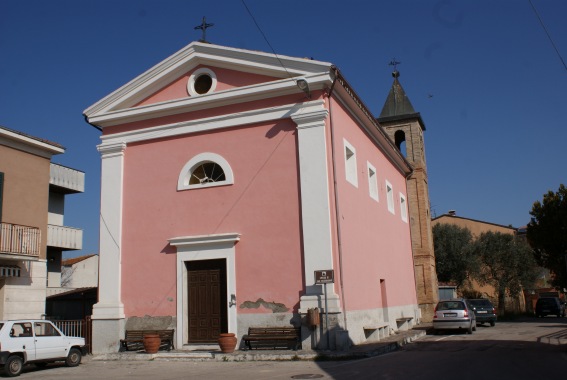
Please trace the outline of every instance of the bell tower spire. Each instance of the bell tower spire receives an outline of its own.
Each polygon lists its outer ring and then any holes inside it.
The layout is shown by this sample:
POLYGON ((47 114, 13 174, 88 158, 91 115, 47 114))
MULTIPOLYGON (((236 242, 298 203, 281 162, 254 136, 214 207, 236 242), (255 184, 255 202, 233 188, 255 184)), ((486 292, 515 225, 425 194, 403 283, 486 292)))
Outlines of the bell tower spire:
POLYGON ((424 123, 419 113, 415 111, 399 81, 400 74, 396 67, 400 62, 394 60, 389 64, 394 66, 393 77, 393 83, 381 113, 377 120, 380 125, 412 166, 414 171, 407 180, 408 201, 417 297, 422 314, 422 321, 427 322, 432 321, 435 306, 438 301, 438 286, 434 253, 428 187, 428 181, 423 134, 426 128, 424 123))

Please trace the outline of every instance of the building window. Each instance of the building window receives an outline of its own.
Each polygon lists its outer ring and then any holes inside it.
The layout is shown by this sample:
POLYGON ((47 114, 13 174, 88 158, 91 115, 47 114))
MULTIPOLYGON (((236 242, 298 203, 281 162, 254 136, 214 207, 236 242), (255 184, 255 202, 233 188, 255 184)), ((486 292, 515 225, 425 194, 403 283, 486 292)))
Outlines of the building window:
POLYGON ((219 155, 214 153, 200 153, 186 163, 180 173, 178 180, 178 190, 186 190, 228 185, 234 184, 234 179, 231 167, 225 159, 219 155))
POLYGON ((348 141, 344 140, 345 169, 346 173, 346 180, 356 187, 358 187, 357 176, 356 150, 354 148, 348 141))
POLYGON ((407 223, 408 221, 408 216, 406 200, 405 196, 401 193, 400 194, 400 209, 402 222, 403 221, 407 223))
POLYGON ((216 88, 217 83, 217 79, 215 73, 211 70, 207 68, 200 68, 191 74, 187 86, 188 93, 192 96, 197 96, 213 92, 216 88))
POLYGON ((395 214, 394 201, 393 187, 392 186, 387 180, 386 182, 386 188, 387 196, 388 210, 393 214, 395 214))
POLYGON ((379 202, 378 187, 376 171, 376 170, 368 161, 367 163, 368 176, 369 190, 369 194, 371 198, 379 202))

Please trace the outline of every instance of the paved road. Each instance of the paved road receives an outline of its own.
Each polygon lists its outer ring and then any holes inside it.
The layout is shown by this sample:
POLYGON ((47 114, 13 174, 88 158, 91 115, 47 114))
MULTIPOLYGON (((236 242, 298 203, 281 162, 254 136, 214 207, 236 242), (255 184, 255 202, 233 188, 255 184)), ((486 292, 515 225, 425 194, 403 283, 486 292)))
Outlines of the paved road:
POLYGON ((52 364, 43 370, 28 366, 20 379, 79 379, 83 380, 116 379, 154 379, 158 380, 183 379, 228 380, 312 378, 331 379, 383 379, 387 380, 410 379, 434 379, 467 380, 512 379, 516 380, 563 379, 567 377, 567 346, 547 343, 557 343, 559 338, 567 339, 567 318, 549 318, 529 319, 517 322, 507 322, 497 323, 496 327, 478 327, 474 335, 456 334, 428 335, 394 353, 362 360, 337 362, 198 362, 150 361, 144 362, 122 361, 99 361, 88 358, 78 368, 68 368, 52 364))

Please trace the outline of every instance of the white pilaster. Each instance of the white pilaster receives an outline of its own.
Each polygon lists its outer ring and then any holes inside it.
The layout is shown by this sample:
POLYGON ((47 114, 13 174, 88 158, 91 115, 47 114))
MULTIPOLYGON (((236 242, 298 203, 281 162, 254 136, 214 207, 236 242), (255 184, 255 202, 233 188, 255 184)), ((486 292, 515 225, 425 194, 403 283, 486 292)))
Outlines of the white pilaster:
MULTIPOLYGON (((325 120, 328 115, 328 110, 321 105, 303 108, 291 115, 292 120, 297 124, 302 215, 304 264, 304 276, 306 287, 306 294, 301 297, 300 304, 300 313, 306 313, 308 308, 319 307, 324 307, 323 294, 323 289, 321 285, 315 285, 314 271, 333 269, 333 265, 329 179, 327 156, 325 120)), ((340 312, 339 296, 333 291, 332 285, 327 290, 329 312, 340 312)))
POLYGON ((93 306, 93 319, 121 319, 125 318, 123 305, 121 301, 121 249, 123 180, 125 143, 115 143, 113 144, 100 144, 98 149, 102 156, 101 169, 101 192, 99 274, 99 302, 93 306))

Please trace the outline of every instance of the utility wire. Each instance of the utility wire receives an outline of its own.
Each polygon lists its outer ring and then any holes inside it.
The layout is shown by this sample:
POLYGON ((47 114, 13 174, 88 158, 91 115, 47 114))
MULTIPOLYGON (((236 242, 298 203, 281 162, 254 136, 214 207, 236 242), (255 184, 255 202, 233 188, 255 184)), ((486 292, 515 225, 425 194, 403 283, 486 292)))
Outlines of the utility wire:
POLYGON ((264 39, 279 62, 282 67, 286 72, 291 79, 293 79, 293 76, 289 73, 287 69, 282 62, 272 46, 253 15, 244 0, 240 0, 246 9, 250 16, 254 22, 257 28, 262 35, 264 39))
POLYGON ((554 42, 544 23, 535 7, 532 2, 532 0, 529 0, 529 2, 542 27, 547 35, 547 36, 556 52, 564 67, 567 71, 567 66, 559 51, 554 42))

